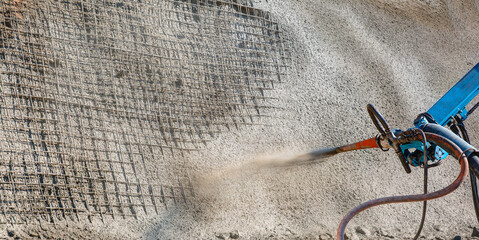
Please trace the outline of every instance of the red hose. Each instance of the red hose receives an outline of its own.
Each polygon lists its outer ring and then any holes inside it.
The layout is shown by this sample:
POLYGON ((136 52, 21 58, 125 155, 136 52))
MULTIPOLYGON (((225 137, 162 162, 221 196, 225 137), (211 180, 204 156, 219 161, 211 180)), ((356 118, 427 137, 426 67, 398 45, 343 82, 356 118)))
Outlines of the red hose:
POLYGON ((342 220, 337 231, 337 239, 344 239, 344 234, 347 223, 356 215, 362 211, 375 206, 392 203, 414 202, 421 201, 425 201, 442 197, 456 190, 462 183, 467 174, 469 168, 467 158, 462 151, 457 145, 445 138, 439 135, 431 133, 425 133, 428 140, 433 142, 445 149, 449 153, 457 158, 460 162, 461 168, 459 175, 450 185, 440 190, 431 193, 414 195, 396 196, 386 197, 372 200, 361 204, 356 207, 349 212, 347 214, 342 220))

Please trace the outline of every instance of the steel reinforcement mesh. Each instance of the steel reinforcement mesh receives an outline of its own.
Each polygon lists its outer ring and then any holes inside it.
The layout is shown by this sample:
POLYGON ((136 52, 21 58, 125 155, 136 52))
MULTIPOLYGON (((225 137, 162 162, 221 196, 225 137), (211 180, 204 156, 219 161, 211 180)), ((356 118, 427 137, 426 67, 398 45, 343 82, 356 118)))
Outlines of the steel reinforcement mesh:
POLYGON ((268 13, 254 8, 248 0, 147 0, 126 2, 122 0, 1 0, 0 7, 0 182, 0 223, 25 223, 37 218, 52 221, 97 216, 122 217, 161 212, 172 205, 187 203, 194 194, 184 162, 184 155, 201 148, 218 133, 245 125, 257 124, 259 118, 266 117, 268 108, 272 107, 264 92, 272 89, 285 73, 290 58, 279 28, 268 13))

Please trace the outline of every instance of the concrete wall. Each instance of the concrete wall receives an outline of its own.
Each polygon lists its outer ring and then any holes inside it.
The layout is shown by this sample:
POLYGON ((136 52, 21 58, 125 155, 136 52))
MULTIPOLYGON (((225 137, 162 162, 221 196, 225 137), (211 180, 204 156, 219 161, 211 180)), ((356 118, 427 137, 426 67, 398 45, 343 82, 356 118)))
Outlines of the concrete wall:
MULTIPOLYGON (((59 54, 67 62, 55 61, 42 65, 54 78, 42 83, 38 97, 65 98, 63 108, 71 116, 54 115, 65 133, 87 129, 91 126, 77 112, 113 122, 113 134, 102 137, 114 145, 104 145, 103 152, 115 152, 126 160, 117 162, 115 166, 101 165, 110 171, 117 171, 127 181, 126 171, 139 184, 158 186, 165 183, 177 184, 177 176, 188 178, 194 191, 184 204, 167 204, 168 209, 134 211, 131 217, 71 219, 48 225, 48 217, 28 226, 18 225, 9 228, 2 234, 26 237, 57 236, 80 238, 213 239, 239 236, 245 239, 328 239, 334 236, 340 220, 354 206, 373 198, 422 192, 422 169, 413 169, 413 173, 406 175, 394 153, 377 150, 366 150, 338 155, 323 163, 283 168, 264 168, 250 163, 266 162, 318 148, 345 144, 372 137, 377 133, 366 112, 366 104, 373 103, 394 128, 409 128, 417 114, 425 111, 472 67, 478 62, 479 1, 379 1, 259 0, 253 2, 255 7, 271 13, 281 32, 274 32, 279 39, 286 39, 285 47, 291 55, 287 75, 272 78, 274 89, 263 93, 256 89, 248 94, 261 98, 261 116, 236 127, 232 119, 246 118, 257 109, 254 101, 232 114, 227 122, 205 141, 192 146, 198 151, 182 151, 190 147, 191 139, 180 144, 182 154, 160 154, 160 149, 146 150, 148 158, 147 164, 129 155, 128 147, 140 143, 146 146, 163 132, 173 134, 160 126, 161 122, 146 121, 153 126, 140 125, 145 120, 137 116, 131 126, 119 112, 136 109, 140 115, 162 114, 162 110, 151 107, 180 100, 183 105, 192 101, 178 89, 168 98, 153 98, 159 83, 153 80, 165 78, 167 89, 184 88, 194 93, 196 64, 186 72, 187 83, 174 78, 178 72, 153 72, 141 62, 164 67, 194 62, 198 51, 207 56, 216 51, 228 57, 228 53, 217 50, 229 46, 227 41, 219 45, 203 43, 210 47, 207 51, 199 45, 191 45, 180 54, 171 49, 182 47, 181 41, 194 40, 194 36, 178 36, 168 28, 156 28, 155 18, 162 16, 184 32, 195 31, 175 22, 177 7, 185 3, 156 5, 152 10, 114 1, 101 3, 116 7, 114 11, 98 11, 96 3, 79 1, 64 2, 40 1, 38 7, 47 9, 46 19, 58 17, 59 21, 49 26, 40 39, 45 43, 40 55, 47 55, 50 50, 73 56, 82 55, 75 60, 59 54), (125 101, 138 97, 134 90, 142 79, 151 80, 150 92, 144 90, 133 106, 117 103, 116 114, 105 116, 99 107, 106 106, 120 94, 125 101), (162 62, 161 54, 150 59, 142 57, 162 48, 170 62, 162 62), (133 173, 121 168, 124 163, 140 165, 144 172, 133 173), (134 30, 124 25, 109 25, 107 21, 122 20, 136 23, 134 30), (78 93, 67 84, 77 86, 83 99, 79 104, 69 98, 78 93), (92 29, 102 30, 104 39, 90 38, 92 29), (132 60, 136 65, 113 64, 113 60, 132 60), (145 143, 127 136, 152 136, 145 143), (97 41, 109 44, 104 52, 97 50, 97 41), (158 154, 167 167, 163 168, 153 161, 158 154), (87 86, 104 85, 105 81, 119 87, 108 88, 87 86), (130 45, 139 46, 136 53, 129 50, 130 45), (77 48, 64 43, 79 42, 77 48), (97 104, 88 101, 94 95, 97 104), (89 61, 85 53, 97 60, 89 61), (53 88, 53 92, 44 91, 47 87, 53 88), (82 78, 77 72, 90 76, 82 78), (142 13, 145 18, 134 18, 142 13), (136 108, 143 104, 149 108, 136 108), (77 18, 83 21, 76 26, 77 18)), ((420 219, 421 203, 382 206, 371 209, 354 218, 346 231, 351 238, 402 239, 412 238, 420 219), (357 226, 368 232, 368 236, 356 232, 357 226)), ((452 239, 455 235, 470 236, 476 224, 468 179, 462 187, 451 195, 430 202, 424 232, 428 239, 452 239)), ((93 127, 91 135, 85 134, 86 142, 71 142, 64 138, 64 151, 75 157, 70 160, 79 167, 89 159, 112 160, 108 156, 96 157, 89 154, 88 145, 98 141, 93 127), (86 148, 79 150, 71 147, 77 144, 86 148)), ((460 169, 455 160, 449 159, 439 167, 430 170, 430 192, 451 183, 460 169)), ((209 33, 200 39, 228 37, 231 29, 235 29, 234 19, 223 17, 229 21, 217 28, 225 30, 224 34, 209 33)), ((29 7, 35 18, 22 17, 29 30, 36 24, 45 24, 34 7, 29 7)), ((191 14, 187 21, 205 31, 210 29, 206 11, 201 22, 191 14)), ((217 107, 232 100, 226 97, 210 103, 211 115, 224 119, 217 107)), ((473 114, 467 122, 474 145, 479 143, 475 138, 479 123, 473 114)), ((5 86, 19 79, 29 82, 29 77, 8 78, 2 74, 3 91, 19 91, 5 86)), ((236 74, 235 67, 249 68, 247 63, 234 62, 223 69, 230 74, 236 74)), ((231 54, 248 53, 258 48, 239 44, 231 54)), ((35 73, 38 80, 46 74, 24 67, 16 71, 35 73)), ((282 54, 270 48, 271 55, 261 55, 274 61, 282 54)), ((202 72, 214 79, 216 69, 205 67, 202 72)), ((228 11, 235 8, 220 1, 217 8, 228 11)), ((173 136, 164 145, 174 149, 173 136)), ((121 206, 107 215, 121 215, 121 206)), ((137 193, 131 189, 125 189, 130 197, 137 193)), ((219 92, 211 87, 206 96, 219 92)), ((230 77, 228 83, 234 86, 236 78, 230 77)), ((82 175, 70 179, 90 179, 82 175)), ((23 144, 22 148, 30 149, 32 144, 23 144)), ((22 18, 14 13, 8 18, 22 18)), ((240 79, 245 80, 259 78, 251 76, 240 79)), ((79 182, 87 189, 88 182, 79 182)), ((96 178, 99 185, 103 181, 101 177, 96 178)), ((19 31, 18 36, 30 36, 19 31)), ((237 99, 236 106, 245 103, 237 99)), ((221 14, 211 10, 208 14, 221 14)), ((88 204, 96 206, 92 199, 88 204)), ((149 195, 145 189, 140 193, 149 195)))
MULTIPOLYGON (((417 114, 424 112, 478 62, 478 1, 300 1, 257 1, 255 6, 272 12, 290 42, 293 64, 290 73, 272 94, 279 98, 276 104, 285 110, 273 113, 275 118, 265 121, 269 126, 245 129, 226 134, 210 144, 202 154, 189 157, 199 166, 202 173, 208 174, 207 169, 217 169, 226 166, 239 166, 262 153, 293 152, 348 143, 375 136, 376 131, 366 112, 366 104, 373 103, 394 128, 409 128, 417 114)), ((413 169, 413 173, 406 175, 394 153, 377 150, 366 150, 339 155, 321 164, 284 169, 260 170, 253 173, 235 174, 225 170, 214 184, 219 187, 198 203, 198 212, 191 212, 190 221, 176 220, 177 215, 163 219, 151 232, 149 236, 173 236, 186 227, 187 232, 211 239, 213 232, 221 233, 239 230, 247 238, 316 238, 321 234, 329 233, 334 236, 339 222, 345 213, 362 202, 379 197, 422 192, 422 169, 413 169)), ((451 239, 457 235, 470 236, 477 223, 473 208, 469 178, 460 189, 448 196, 430 202, 423 235, 432 238, 451 239)), ((360 214, 349 225, 347 232, 354 233, 356 227, 366 228, 373 237, 380 239, 391 236, 397 239, 412 238, 420 221, 421 203, 379 206, 360 214)), ((459 166, 454 159, 448 159, 442 166, 430 170, 429 189, 433 191, 449 184, 458 174, 459 166)), ((468 123, 473 143, 477 143, 478 118, 471 116, 468 123)), ((355 237, 366 237, 355 232, 355 237)))

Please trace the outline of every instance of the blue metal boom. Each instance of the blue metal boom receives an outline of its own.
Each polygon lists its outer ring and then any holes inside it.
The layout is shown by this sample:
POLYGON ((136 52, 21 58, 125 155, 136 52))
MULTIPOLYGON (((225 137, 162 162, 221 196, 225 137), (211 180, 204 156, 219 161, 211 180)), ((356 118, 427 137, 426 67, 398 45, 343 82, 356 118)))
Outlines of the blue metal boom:
POLYGON ((465 108, 468 103, 479 93, 479 64, 477 64, 438 101, 427 112, 435 119, 437 123, 443 126, 447 125, 456 115, 460 114, 460 115, 464 121, 467 117, 468 113, 465 108))

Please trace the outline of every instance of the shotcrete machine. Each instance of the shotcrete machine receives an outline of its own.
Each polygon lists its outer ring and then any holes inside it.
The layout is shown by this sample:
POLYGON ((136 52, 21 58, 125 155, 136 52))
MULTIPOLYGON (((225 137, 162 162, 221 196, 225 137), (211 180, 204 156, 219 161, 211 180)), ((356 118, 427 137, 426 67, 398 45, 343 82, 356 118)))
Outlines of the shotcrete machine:
POLYGON ((479 175, 479 153, 476 148, 471 145, 464 122, 479 106, 479 102, 467 111, 466 107, 479 92, 479 64, 477 64, 441 98, 426 112, 419 114, 414 121, 414 127, 404 130, 392 129, 381 113, 371 104, 366 107, 371 119, 379 134, 375 137, 351 144, 339 147, 319 150, 309 153, 310 157, 324 157, 348 151, 370 148, 378 148, 384 151, 393 149, 406 173, 411 173, 411 167, 419 167, 424 169, 424 193, 415 195, 385 197, 372 200, 359 205, 347 213, 340 223, 337 232, 337 239, 343 239, 347 223, 361 211, 374 206, 392 203, 411 202, 423 201, 422 219, 414 239, 419 237, 423 226, 426 213, 427 200, 439 198, 452 192, 459 187, 469 172, 471 181, 473 199, 476 215, 479 221, 479 198, 476 179, 479 175), (448 155, 457 159, 461 167, 457 178, 448 186, 440 190, 428 193, 427 188, 427 174, 428 168, 439 166, 448 155))

